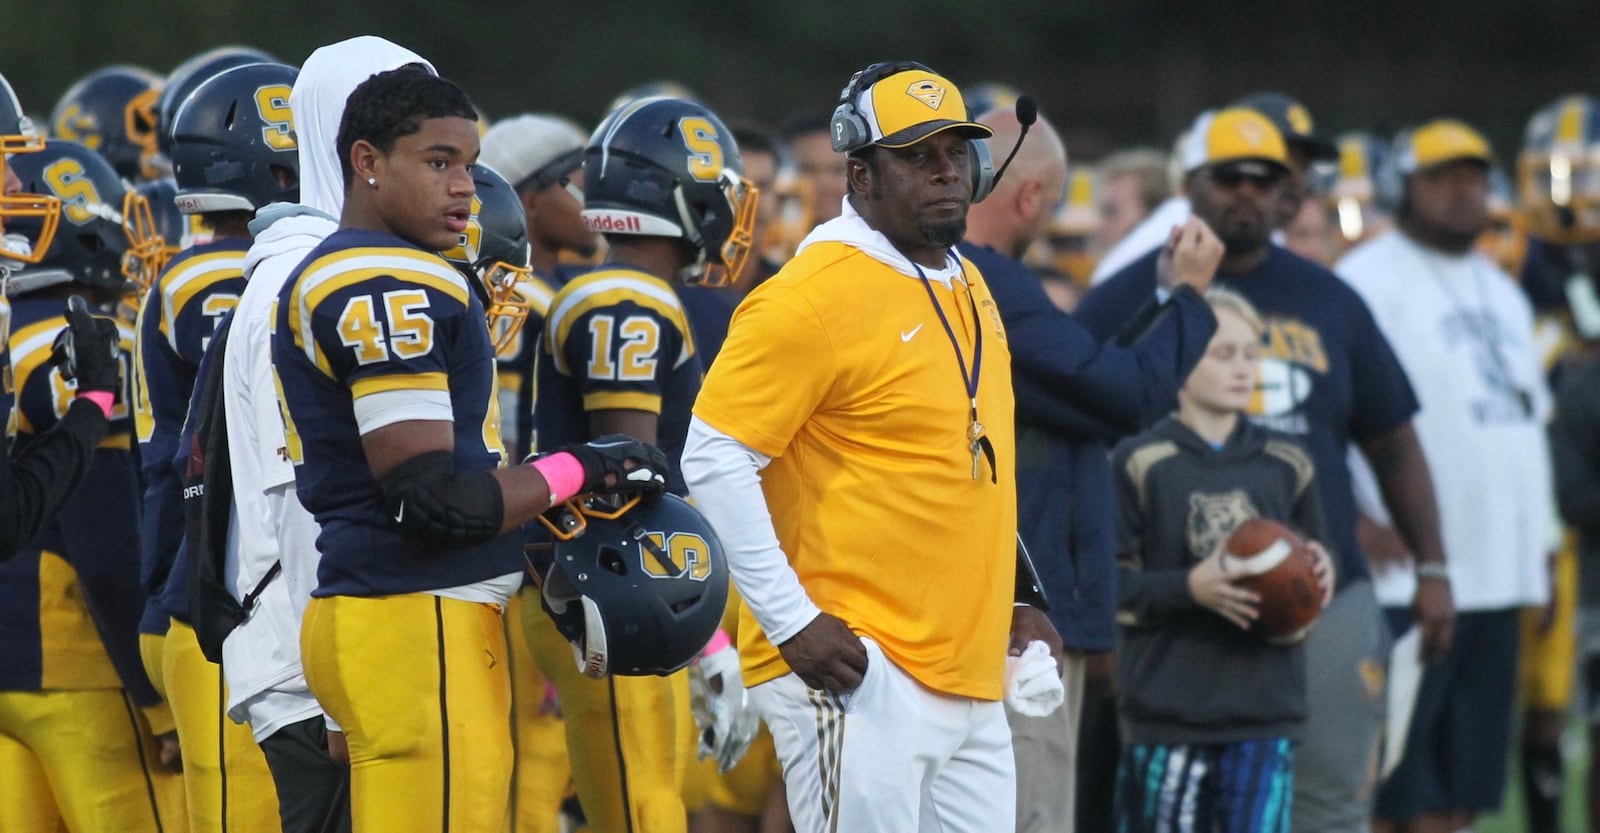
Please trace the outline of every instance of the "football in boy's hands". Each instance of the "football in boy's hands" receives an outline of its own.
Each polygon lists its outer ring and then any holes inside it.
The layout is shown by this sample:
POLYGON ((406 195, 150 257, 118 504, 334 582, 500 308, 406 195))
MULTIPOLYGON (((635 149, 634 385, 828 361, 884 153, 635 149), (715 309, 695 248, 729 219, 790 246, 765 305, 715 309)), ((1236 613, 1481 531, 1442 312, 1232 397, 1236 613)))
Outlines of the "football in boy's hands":
POLYGON ((1307 636, 1322 610, 1323 595, 1314 570, 1315 557, 1310 547, 1284 525, 1267 519, 1256 518, 1243 522, 1228 538, 1222 560, 1222 567, 1226 575, 1236 578, 1236 584, 1259 593, 1259 616, 1251 629, 1273 645, 1291 645, 1300 642, 1307 636))

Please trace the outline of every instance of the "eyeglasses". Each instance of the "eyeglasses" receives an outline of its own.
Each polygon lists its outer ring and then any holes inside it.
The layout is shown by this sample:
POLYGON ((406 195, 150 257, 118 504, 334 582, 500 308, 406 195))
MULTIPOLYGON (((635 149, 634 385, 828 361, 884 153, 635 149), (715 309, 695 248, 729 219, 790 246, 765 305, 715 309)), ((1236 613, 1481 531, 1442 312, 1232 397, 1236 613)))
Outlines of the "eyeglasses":
POLYGON ((1211 171, 1209 175, 1213 183, 1226 190, 1233 190, 1238 188, 1247 181, 1259 190, 1269 190, 1277 186, 1284 178, 1281 173, 1252 173, 1236 169, 1220 168, 1211 171))

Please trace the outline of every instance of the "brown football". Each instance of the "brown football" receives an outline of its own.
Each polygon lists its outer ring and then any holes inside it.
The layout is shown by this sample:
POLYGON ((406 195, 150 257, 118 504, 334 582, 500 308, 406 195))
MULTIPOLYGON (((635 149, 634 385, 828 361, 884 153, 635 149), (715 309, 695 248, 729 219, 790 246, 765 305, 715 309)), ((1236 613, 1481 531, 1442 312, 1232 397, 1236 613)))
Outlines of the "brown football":
POLYGON ((1322 610, 1322 596, 1314 570, 1315 559, 1311 549, 1288 528, 1272 520, 1257 518, 1242 523, 1229 537, 1223 559, 1223 568, 1229 576, 1244 576, 1238 583, 1260 594, 1259 616, 1252 629, 1270 643, 1276 645, 1290 645, 1302 641, 1310 632, 1322 610))

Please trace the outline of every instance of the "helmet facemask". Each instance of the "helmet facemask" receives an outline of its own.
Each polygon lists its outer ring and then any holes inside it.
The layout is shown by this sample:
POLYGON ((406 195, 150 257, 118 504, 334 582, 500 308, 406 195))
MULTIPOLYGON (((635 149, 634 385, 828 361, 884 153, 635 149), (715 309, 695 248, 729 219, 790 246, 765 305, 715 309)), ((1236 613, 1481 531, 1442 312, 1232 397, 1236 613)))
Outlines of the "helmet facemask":
POLYGON ((685 283, 713 288, 732 286, 740 277, 755 247, 754 233, 760 193, 752 182, 730 168, 723 168, 718 179, 720 190, 726 201, 731 224, 729 231, 721 241, 707 239, 703 223, 695 222, 692 211, 684 199, 682 186, 675 188, 674 197, 686 239, 697 252, 695 260, 680 273, 685 283), (714 245, 717 250, 716 259, 712 259, 710 250, 714 245))
POLYGON ((503 357, 511 353, 532 309, 530 301, 525 297, 522 287, 532 281, 532 269, 527 266, 518 266, 499 259, 477 269, 487 294, 485 306, 486 320, 496 355, 503 357))
POLYGON ((1600 145, 1590 145, 1573 152, 1525 152, 1518 164, 1524 213, 1530 233, 1539 239, 1558 244, 1579 244, 1600 240, 1600 145))
MULTIPOLYGON (((37 265, 49 250, 59 223, 61 212, 61 202, 56 196, 34 193, 0 194, 0 259, 37 265), (5 233, 5 224, 17 219, 38 222, 38 229, 32 239, 17 233, 5 233)), ((14 154, 33 153, 45 150, 45 139, 33 126, 30 119, 23 117, 18 120, 19 133, 0 135, 0 175, 2 175, 8 158, 14 154)))
POLYGON ((155 281, 167 264, 179 251, 178 247, 169 243, 161 233, 154 217, 154 213, 148 199, 138 191, 129 190, 124 197, 122 211, 122 226, 130 245, 123 259, 123 276, 138 286, 138 294, 142 296, 155 281))

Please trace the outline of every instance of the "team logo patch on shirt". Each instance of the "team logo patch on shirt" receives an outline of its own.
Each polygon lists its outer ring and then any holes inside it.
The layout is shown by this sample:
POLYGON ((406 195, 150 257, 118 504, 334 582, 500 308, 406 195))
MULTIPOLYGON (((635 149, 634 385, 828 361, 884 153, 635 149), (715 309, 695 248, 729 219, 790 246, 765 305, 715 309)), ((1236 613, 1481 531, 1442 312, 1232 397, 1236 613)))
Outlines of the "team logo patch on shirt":
POLYGON ((930 80, 923 79, 912 83, 907 90, 907 94, 925 104, 933 110, 938 110, 946 93, 944 87, 930 80))
POLYGON ((1243 522, 1260 514, 1244 489, 1236 489, 1221 493, 1195 492, 1189 498, 1188 541, 1191 551, 1197 559, 1204 559, 1217 549, 1228 535, 1243 522))

